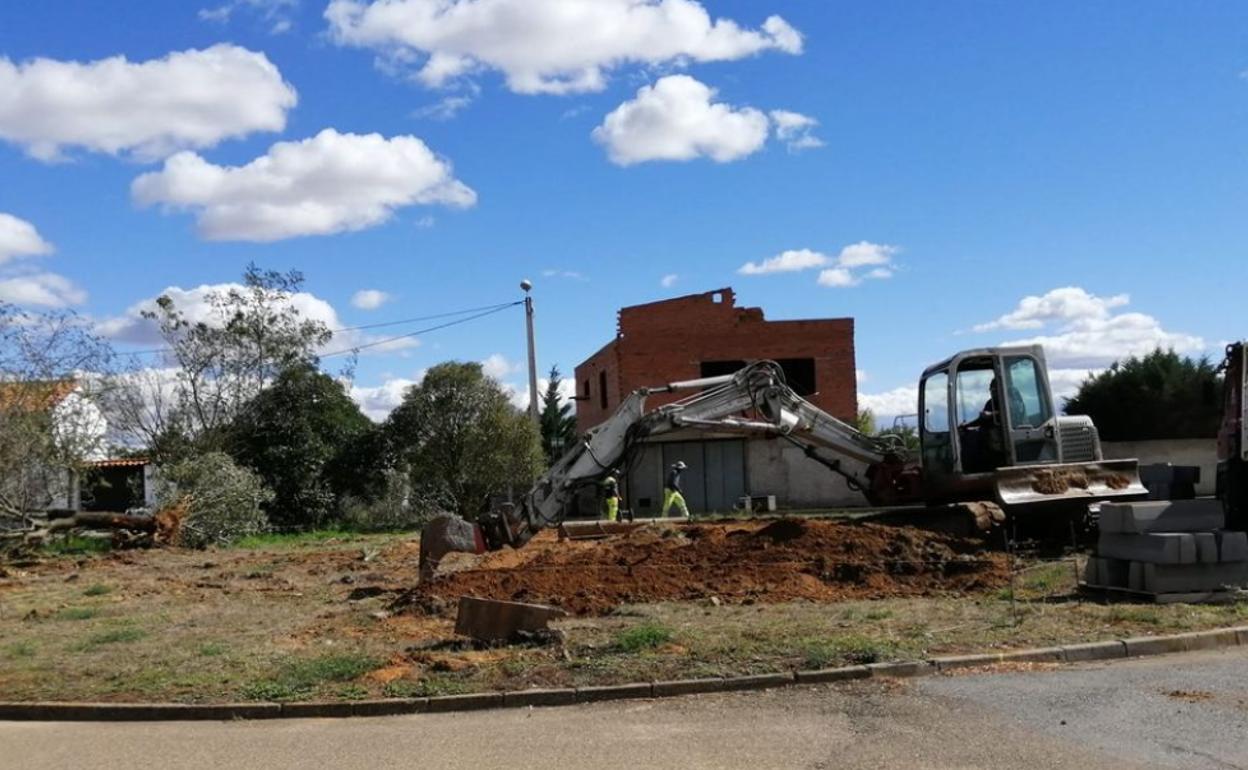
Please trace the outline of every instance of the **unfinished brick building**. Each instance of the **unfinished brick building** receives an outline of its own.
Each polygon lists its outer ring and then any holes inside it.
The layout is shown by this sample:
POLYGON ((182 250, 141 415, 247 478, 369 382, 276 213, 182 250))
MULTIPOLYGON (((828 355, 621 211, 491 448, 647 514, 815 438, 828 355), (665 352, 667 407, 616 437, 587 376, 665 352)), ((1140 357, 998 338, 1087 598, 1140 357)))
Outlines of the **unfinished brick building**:
MULTIPOLYGON (((825 411, 851 422, 857 413, 853 318, 767 321, 761 308, 737 308, 732 288, 621 308, 616 337, 576 368, 578 429, 585 431, 605 420, 629 393, 644 386, 730 373, 752 360, 769 359, 781 363, 791 387, 825 411)), ((663 468, 678 458, 688 463, 686 497, 694 511, 726 511, 743 496, 775 495, 780 506, 810 508, 842 505, 859 500, 839 478, 785 442, 683 433, 653 442, 632 465, 625 480, 626 505, 643 516, 658 513, 663 468)), ((647 403, 649 409, 679 397, 674 395, 653 395, 647 403)))

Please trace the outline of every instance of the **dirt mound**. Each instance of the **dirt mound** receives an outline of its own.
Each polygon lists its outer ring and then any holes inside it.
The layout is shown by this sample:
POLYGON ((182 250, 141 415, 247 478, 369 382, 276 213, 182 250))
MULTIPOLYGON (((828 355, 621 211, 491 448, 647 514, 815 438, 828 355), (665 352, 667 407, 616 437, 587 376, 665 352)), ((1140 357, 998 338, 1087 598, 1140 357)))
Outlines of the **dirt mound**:
POLYGON ((742 603, 806 600, 827 602, 851 599, 985 590, 1009 583, 1005 556, 981 552, 976 542, 911 528, 800 519, 771 521, 646 527, 598 542, 535 541, 523 550, 486 555, 474 568, 446 574, 403 594, 395 608, 420 613, 452 608, 460 595, 551 604, 580 615, 602 614, 623 603, 718 598, 725 602, 742 603))

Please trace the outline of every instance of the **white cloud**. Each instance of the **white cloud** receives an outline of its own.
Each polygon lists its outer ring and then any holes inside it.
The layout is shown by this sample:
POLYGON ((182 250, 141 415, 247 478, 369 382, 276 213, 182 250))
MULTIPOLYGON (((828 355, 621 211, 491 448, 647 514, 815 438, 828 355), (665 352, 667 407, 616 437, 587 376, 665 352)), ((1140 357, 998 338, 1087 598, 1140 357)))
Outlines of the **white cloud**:
POLYGON ((685 161, 703 157, 722 163, 740 159, 762 149, 769 134, 768 116, 756 109, 712 102, 715 91, 694 78, 684 75, 671 75, 638 89, 635 99, 619 104, 592 133, 594 140, 604 146, 611 161, 622 167, 648 161, 685 161))
POLYGON ((340 44, 373 48, 393 60, 412 62, 424 57, 415 77, 424 84, 436 88, 472 72, 487 69, 501 71, 510 90, 520 93, 566 93, 602 90, 607 82, 606 71, 627 64, 657 65, 666 63, 735 60, 773 49, 796 55, 802 50, 802 35, 779 16, 769 16, 759 29, 747 29, 728 19, 714 19, 697 0, 402 0, 331 0, 325 12, 332 37, 340 44))
POLYGON ((377 422, 383 421, 396 407, 400 405, 405 394, 411 387, 418 385, 422 382, 424 373, 420 371, 415 379, 397 378, 388 379, 380 385, 367 387, 352 385, 349 390, 349 395, 360 407, 366 416, 377 422))
POLYGON ((839 267, 825 269, 821 271, 817 280, 818 285, 829 287, 850 287, 858 285, 861 281, 849 269, 839 267))
POLYGON ((53 249, 52 245, 42 238, 33 224, 7 213, 0 212, 0 265, 15 258, 46 255, 52 253, 53 249))
POLYGON ((855 371, 856 384, 861 384, 867 382, 870 378, 868 373, 865 370, 857 369, 855 371))
POLYGON ((1201 337, 1185 333, 1167 331, 1154 316, 1136 312, 1112 313, 1130 302, 1126 294, 1102 298, 1077 287, 1063 287, 1041 296, 1025 297, 1014 310, 993 321, 973 327, 976 332, 1003 329, 1036 329, 1046 332, 1029 338, 1010 340, 1002 344, 1043 345, 1049 364, 1055 369, 1089 370, 1104 368, 1117 360, 1146 354, 1158 348, 1171 348, 1180 353, 1199 353, 1208 347, 1201 337))
POLYGON ((501 382, 506 378, 522 369, 522 365, 511 361, 501 354, 496 353, 491 355, 481 362, 482 366, 482 370, 485 375, 501 382))
POLYGON ((391 300, 392 296, 386 292, 374 289, 366 289, 355 292, 351 299, 351 304, 358 309, 367 310, 375 310, 391 300))
POLYGON ((781 272, 792 272, 810 269, 830 264, 832 260, 827 255, 809 249, 785 250, 776 256, 765 259, 760 263, 748 262, 739 268, 737 272, 743 275, 760 275, 781 272))
POLYGON ((1090 319, 1109 319, 1111 310, 1130 304, 1129 294, 1121 294, 1103 298, 1091 294, 1079 287, 1070 286, 1052 290, 1041 296, 1028 296, 1023 298, 1015 309, 993 321, 977 325, 972 329, 978 333, 998 329, 1039 329, 1052 322, 1084 321, 1090 319))
POLYGON ((387 221, 397 208, 418 204, 443 204, 465 208, 476 204, 476 193, 453 176, 450 163, 436 155, 415 136, 399 136, 388 139, 378 134, 342 134, 328 128, 308 140, 275 143, 266 154, 241 167, 217 166, 188 151, 167 159, 161 171, 144 174, 132 182, 132 196, 139 205, 160 204, 169 210, 195 210, 199 233, 208 240, 272 241, 299 236, 322 235, 363 229, 387 221))
MULTIPOLYGON (((503 383, 502 387, 508 394, 510 402, 516 409, 527 410, 529 405, 529 389, 527 383, 523 384, 503 383)), ((574 380, 570 378, 564 378, 560 380, 558 392, 560 404, 572 402, 576 395, 576 385, 574 380)), ((539 410, 541 405, 540 399, 545 392, 549 385, 549 378, 538 378, 539 410)))
POLYGON ((0 301, 26 306, 40 306, 54 308, 61 308, 86 302, 87 293, 68 279, 60 275, 46 272, 0 278, 0 301))
POLYGON ((33 157, 47 161, 61 159, 66 148, 75 147, 116 155, 129 153, 143 160, 156 160, 178 149, 211 147, 226 139, 240 137, 259 131, 280 131, 285 128, 287 112, 297 103, 296 93, 265 55, 226 43, 206 49, 171 53, 160 59, 134 63, 121 56, 84 63, 39 58, 18 64, 0 56, 0 138, 17 144, 33 157))
POLYGON ((551 268, 542 270, 543 277, 549 277, 560 278, 578 281, 588 281, 588 277, 579 271, 551 268))
POLYGON ((881 393, 871 394, 861 393, 858 397, 859 407, 871 410, 880 424, 885 425, 891 425, 893 418, 902 415, 912 415, 918 412, 918 390, 916 386, 902 386, 881 393))
POLYGON ((823 267, 817 279, 819 285, 833 287, 853 287, 868 279, 879 280, 890 278, 894 274, 893 259, 900 250, 897 246, 860 241, 846 246, 834 257, 807 248, 784 251, 759 263, 750 261, 738 268, 738 273, 744 275, 762 275, 786 272, 799 272, 823 267))
POLYGON ((437 102, 417 109, 413 111, 413 117, 424 119, 430 119, 438 121, 446 121, 454 118, 458 113, 471 104, 473 100, 473 96, 458 95, 445 97, 437 102))
POLYGON ((824 146, 824 142, 813 135, 812 132, 819 122, 812 117, 788 110, 772 110, 769 115, 775 127, 777 138, 785 143, 790 152, 799 152, 803 150, 816 148, 824 146))
POLYGON ((679 274, 665 274, 660 281, 660 285, 664 288, 671 288, 675 286, 679 279, 679 274))
POLYGON ((299 0, 227 0, 219 5, 200 9, 197 14, 200 20, 224 24, 229 22, 235 11, 242 9, 254 13, 260 20, 268 25, 271 34, 281 34, 290 30, 293 25, 292 13, 298 8, 299 0))
MULTIPOLYGON (((134 303, 122 315, 102 320, 96 326, 96 333, 119 342, 149 346, 163 344, 156 322, 143 318, 142 312, 156 310, 156 296, 134 303)), ((235 283, 206 284, 189 289, 173 286, 167 288, 160 294, 170 298, 189 323, 202 323, 212 326, 222 326, 226 321, 211 304, 209 295, 219 295, 233 290, 246 291, 242 285, 235 283)), ((327 301, 308 292, 299 292, 287 295, 287 300, 303 319, 319 321, 332 330, 342 329, 343 325, 335 308, 327 301)), ((336 332, 321 352, 334 352, 387 339, 354 331, 342 331, 336 332)), ((410 349, 420 344, 416 338, 407 337, 363 350, 361 354, 390 353, 410 349)))

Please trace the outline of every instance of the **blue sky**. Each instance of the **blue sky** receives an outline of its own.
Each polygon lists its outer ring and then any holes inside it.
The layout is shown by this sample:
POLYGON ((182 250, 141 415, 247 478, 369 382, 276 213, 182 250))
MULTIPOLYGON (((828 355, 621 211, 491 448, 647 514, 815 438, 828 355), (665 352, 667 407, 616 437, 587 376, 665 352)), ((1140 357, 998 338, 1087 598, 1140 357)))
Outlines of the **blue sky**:
MULTIPOLYGON (((397 0, 387 7, 346 0, 43 1, 0 4, 0 298, 39 307, 65 305, 95 320, 124 347, 145 347, 132 309, 171 287, 186 289, 236 280, 246 264, 304 271, 316 309, 342 326, 382 322, 517 299, 520 278, 536 283, 540 369, 556 363, 566 372, 611 337, 618 306, 732 285, 742 304, 763 306, 770 318, 855 317, 862 400, 883 414, 903 411, 922 367, 966 346, 1042 338, 1062 387, 1124 355, 1162 344, 1200 355, 1240 335, 1248 229, 1248 6, 1238 2, 950 3, 671 0, 661 9, 637 0, 442 0, 448 15, 421 16, 430 0, 397 0), (351 304, 359 290, 383 291, 388 300, 371 310, 351 304)), ((419 345, 361 355, 356 386, 375 414, 425 368, 444 359, 493 360, 492 372, 523 388, 523 316, 514 310, 421 337, 419 345)))

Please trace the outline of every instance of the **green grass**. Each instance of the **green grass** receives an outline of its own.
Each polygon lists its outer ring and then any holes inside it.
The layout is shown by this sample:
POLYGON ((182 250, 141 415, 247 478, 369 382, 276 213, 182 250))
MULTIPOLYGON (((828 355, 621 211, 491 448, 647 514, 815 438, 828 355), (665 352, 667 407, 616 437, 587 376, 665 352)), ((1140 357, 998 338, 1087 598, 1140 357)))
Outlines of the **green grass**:
POLYGON ((92 619, 99 615, 99 609, 92 607, 70 607, 58 611, 54 617, 58 620, 68 620, 79 621, 92 619))
POLYGON ((207 642, 200 645, 198 649, 199 655, 205 657, 214 657, 223 655, 228 651, 228 647, 224 643, 216 642, 207 642))
POLYGON ((897 645, 893 642, 858 634, 847 634, 826 639, 806 640, 801 646, 804 658, 803 663, 806 668, 817 669, 849 664, 858 665, 880 662, 896 655, 897 645))
POLYGON ((107 539, 97 538, 89 538, 71 534, 61 538, 55 538, 44 545, 43 550, 47 553, 53 555, 80 555, 102 553, 111 550, 111 543, 107 539))
POLYGON ((283 664, 273 676, 245 685, 241 691, 244 697, 255 700, 285 700, 309 696, 326 683, 347 683, 379 667, 381 661, 370 656, 358 654, 333 654, 315 658, 299 659, 283 664))
POLYGON ((93 634, 75 647, 76 651, 86 652, 91 651, 103 646, 115 644, 132 643, 146 638, 147 634, 144 630, 133 627, 121 627, 93 634))
POLYGON ((385 685, 383 693, 386 697, 397 698, 432 697, 447 695, 455 695, 467 693, 471 689, 466 682, 443 675, 437 675, 417 681, 399 679, 385 685))
POLYGON ((32 642, 26 641, 20 641, 8 645, 5 649, 5 656, 12 659, 20 659, 33 658, 37 652, 36 647, 32 642))
POLYGON ((333 540, 353 540, 365 538, 362 533, 339 529, 325 529, 305 532, 287 533, 265 533, 246 537, 236 542, 233 547, 244 549, 281 548, 292 548, 308 545, 318 544, 333 540))
POLYGON ((83 595, 89 597, 103 596, 111 592, 111 587, 103 584, 93 584, 83 591, 83 595))
POLYGON ((620 632, 616 637, 615 647, 622 652, 635 653, 656 648, 672 640, 674 634, 669 628, 655 623, 645 623, 620 632))

